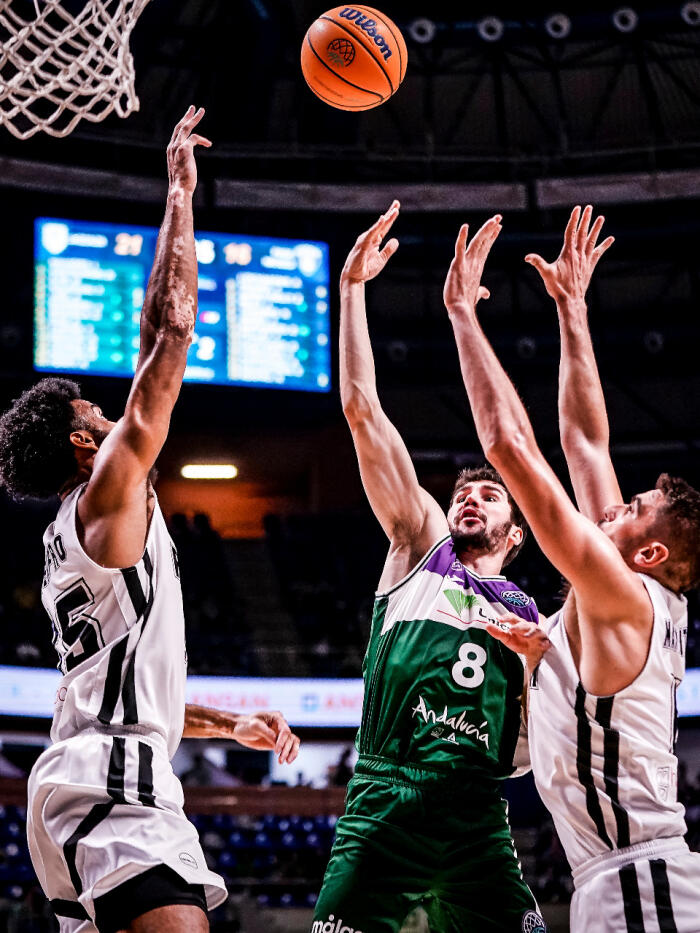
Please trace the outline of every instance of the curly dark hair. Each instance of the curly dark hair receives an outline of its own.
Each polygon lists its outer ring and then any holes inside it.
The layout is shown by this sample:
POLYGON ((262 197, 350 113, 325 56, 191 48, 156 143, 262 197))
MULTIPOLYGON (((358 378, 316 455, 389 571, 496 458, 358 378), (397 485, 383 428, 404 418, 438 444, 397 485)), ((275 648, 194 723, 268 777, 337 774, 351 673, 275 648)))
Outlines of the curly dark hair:
POLYGON ((521 542, 510 549, 503 562, 504 567, 510 563, 520 551, 525 541, 529 528, 523 514, 515 501, 510 494, 503 479, 498 472, 487 463, 481 466, 462 469, 458 475, 450 500, 450 507, 458 491, 464 486, 473 482, 484 481, 497 484, 504 487, 511 510, 511 520, 514 525, 522 529, 523 535, 521 542))
POLYGON ((82 426, 80 418, 76 418, 71 402, 80 398, 80 387, 73 381, 60 378, 46 378, 24 392, 0 418, 0 480, 13 498, 18 499, 26 497, 44 499, 56 495, 61 486, 76 472, 77 466, 69 435, 71 431, 82 426))
POLYGON ((663 522, 666 542, 669 547, 669 573, 668 585, 679 593, 700 587, 700 492, 681 478, 664 473, 660 475, 654 487, 664 494, 665 502, 659 512, 659 520, 663 522))

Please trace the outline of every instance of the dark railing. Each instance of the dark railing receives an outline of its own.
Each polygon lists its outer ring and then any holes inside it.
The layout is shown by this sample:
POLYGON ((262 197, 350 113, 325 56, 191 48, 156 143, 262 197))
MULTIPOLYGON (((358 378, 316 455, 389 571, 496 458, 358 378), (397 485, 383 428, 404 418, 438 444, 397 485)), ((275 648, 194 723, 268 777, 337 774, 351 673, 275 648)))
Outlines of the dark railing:
MULTIPOLYGON (((345 787, 335 787, 321 789, 276 785, 271 787, 247 786, 232 788, 200 787, 185 788, 185 809, 190 813, 206 814, 223 813, 234 815, 268 815, 327 816, 343 814, 345 787)), ((0 805, 27 806, 27 784, 26 779, 0 778, 0 805)))

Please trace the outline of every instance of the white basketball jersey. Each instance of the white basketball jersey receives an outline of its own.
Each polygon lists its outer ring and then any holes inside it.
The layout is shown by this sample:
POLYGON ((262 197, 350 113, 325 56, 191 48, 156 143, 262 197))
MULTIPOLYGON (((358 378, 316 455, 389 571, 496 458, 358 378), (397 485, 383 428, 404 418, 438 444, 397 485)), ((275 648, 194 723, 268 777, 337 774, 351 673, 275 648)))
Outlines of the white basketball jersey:
POLYGON ((684 675, 687 632, 687 602, 651 578, 641 575, 654 607, 653 631, 646 665, 633 683, 613 696, 599 697, 585 692, 574 664, 561 610, 544 624, 552 645, 531 677, 528 726, 531 763, 539 793, 552 815, 570 865, 575 870, 591 858, 643 842, 685 835, 684 807, 677 801, 677 759, 674 752, 676 725, 676 690, 684 675))
POLYGON ((81 546, 76 529, 77 503, 85 487, 82 483, 63 500, 56 518, 44 534, 45 560, 42 601, 53 622, 54 641, 63 675, 57 694, 51 736, 54 743, 88 731, 115 733, 157 733, 165 739, 171 758, 180 742, 184 722, 186 663, 183 608, 177 554, 156 498, 143 556, 136 565, 123 569, 106 569, 89 558, 81 546))

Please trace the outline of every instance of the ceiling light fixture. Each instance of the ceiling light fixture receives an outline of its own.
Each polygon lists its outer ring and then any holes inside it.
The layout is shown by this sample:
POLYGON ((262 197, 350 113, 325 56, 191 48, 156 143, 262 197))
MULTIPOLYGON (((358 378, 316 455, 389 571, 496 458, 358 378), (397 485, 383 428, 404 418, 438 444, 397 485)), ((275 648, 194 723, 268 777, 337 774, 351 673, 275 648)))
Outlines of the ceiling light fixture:
POLYGON ((232 464, 202 464, 186 464, 181 469, 181 474, 183 478, 192 480, 215 479, 232 479, 236 477, 238 472, 237 468, 232 464))

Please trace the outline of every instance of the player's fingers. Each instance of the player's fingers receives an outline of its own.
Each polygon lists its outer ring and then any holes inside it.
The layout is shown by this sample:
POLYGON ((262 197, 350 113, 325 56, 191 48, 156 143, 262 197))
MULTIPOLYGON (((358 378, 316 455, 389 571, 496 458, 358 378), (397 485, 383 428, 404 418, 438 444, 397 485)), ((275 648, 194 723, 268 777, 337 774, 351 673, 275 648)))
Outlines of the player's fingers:
POLYGON ((537 254, 529 254, 525 256, 525 262, 531 265, 542 275, 543 275, 549 265, 542 257, 537 254))
POLYGON ((192 147, 199 145, 203 146, 207 148, 211 147, 212 143, 209 139, 204 137, 197 134, 191 134, 188 139, 188 143, 192 144, 192 147))
POLYGON ((279 763, 281 764, 294 762, 299 752, 300 738, 291 732, 282 752, 279 754, 279 763))
POLYGON ((578 229, 578 236, 576 245, 579 253, 585 253, 589 235, 589 230, 591 223, 591 218, 593 215, 593 209, 591 205, 587 204, 581 216, 581 222, 578 229))
POLYGON ((170 143, 172 145, 185 122, 191 115, 194 111, 195 107, 191 104, 184 116, 181 118, 175 126, 172 133, 170 143))
POLYGON ((473 237, 469 249, 479 256, 485 258, 502 229, 500 225, 501 215, 496 215, 486 221, 473 237))
POLYGON ((483 286, 479 286, 477 297, 477 301, 482 300, 488 300, 490 297, 490 293, 489 289, 483 286))
POLYGON ((201 121, 205 114, 205 108, 199 107, 195 112, 188 120, 188 128, 190 131, 201 121))
POLYGON ((380 218, 379 222, 383 230, 387 231, 399 215, 400 207, 400 203, 398 200, 394 200, 389 208, 380 218))
POLYGON ((500 230, 500 225, 502 218, 501 214, 497 214, 487 220, 479 229, 473 237, 472 242, 481 241, 488 239, 492 236, 496 236, 500 230))
POLYGON ((495 623, 487 621, 485 623, 485 627, 488 633, 497 640, 507 644, 510 639, 510 631, 503 628, 495 623))
POLYGON ((375 227, 372 232, 372 242, 378 244, 387 234, 392 225, 398 216, 398 209, 392 209, 387 214, 382 216, 375 227))
POLYGON ((591 204, 586 204, 581 215, 581 222, 578 226, 578 243, 579 247, 582 247, 588 238, 588 229, 591 224, 591 218, 593 215, 593 208, 591 204))
POLYGON ((204 116, 205 110, 201 107, 196 110, 192 107, 183 120, 180 129, 180 134, 184 139, 188 136, 201 120, 204 116))
POLYGON ((600 244, 596 247, 592 254, 596 263, 605 252, 612 246, 616 239, 612 236, 609 236, 600 244))
POLYGON ((291 750, 287 757, 287 762, 291 764, 297 757, 299 752, 300 745, 300 741, 299 736, 293 735, 293 742, 291 750))
POLYGON ((398 216, 399 207, 399 203, 396 199, 390 206, 387 211, 381 214, 370 228, 368 232, 373 233, 377 233, 383 230, 387 230, 398 216))
POLYGON ((264 718, 268 726, 270 726, 278 736, 282 731, 289 731, 289 726, 283 714, 279 711, 266 711, 258 715, 264 718))
POLYGON ((455 245, 455 258, 459 260, 465 252, 469 229, 469 224, 463 224, 460 228, 455 245))
POLYGON ((275 753, 279 755, 285 746, 291 733, 289 726, 285 722, 284 727, 278 731, 275 744, 275 753))
POLYGON ((192 104, 176 128, 176 132, 173 141, 175 145, 179 145, 187 138, 194 127, 201 119, 204 113, 203 108, 196 109, 192 104))
POLYGON ((586 241, 586 250, 590 253, 595 246, 598 237, 605 221, 604 215, 599 215, 594 222, 586 241))
POLYGON ((284 763, 289 760, 289 756, 295 743, 295 736, 290 732, 287 736, 282 749, 278 754, 278 760, 280 764, 284 763))
POLYGON ((380 253, 380 257, 385 264, 396 252, 399 246, 399 241, 395 238, 388 241, 380 253))
POLYGON ((274 749, 276 745, 277 736, 275 731, 263 722, 261 720, 257 720, 255 724, 255 729, 257 733, 257 738, 265 741, 269 749, 274 749))
POLYGON ((519 639, 529 639, 538 634, 539 630, 537 624, 522 620, 511 626, 511 634, 519 639))
POLYGON ((573 209, 566 227, 564 238, 565 246, 571 246, 576 230, 577 230, 581 213, 581 207, 577 205, 573 209))
POLYGON ((533 641, 544 647, 549 645, 549 640, 545 633, 536 623, 524 620, 520 620, 510 627, 510 634, 514 641, 524 647, 527 646, 528 641, 533 641))

